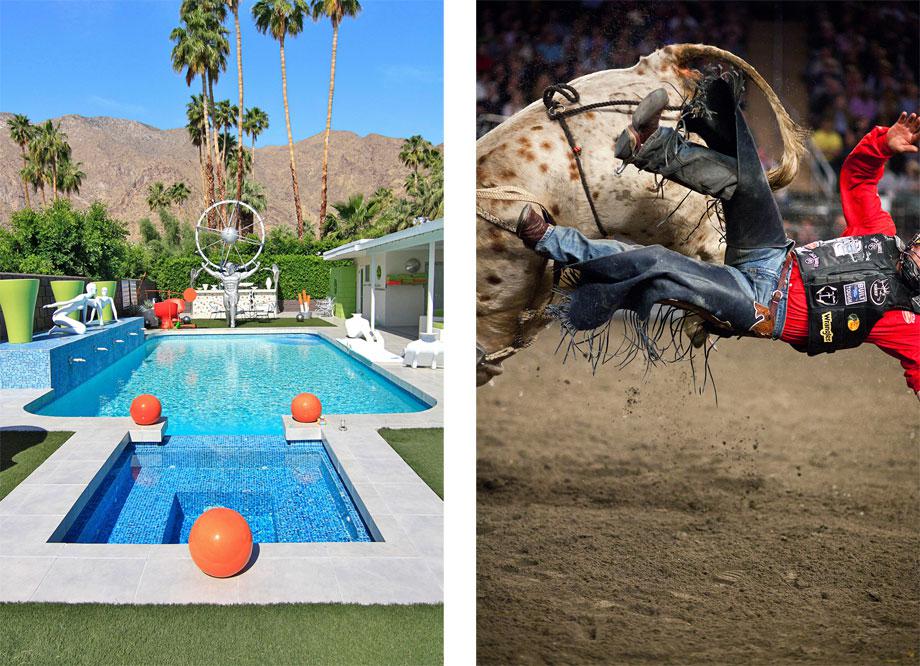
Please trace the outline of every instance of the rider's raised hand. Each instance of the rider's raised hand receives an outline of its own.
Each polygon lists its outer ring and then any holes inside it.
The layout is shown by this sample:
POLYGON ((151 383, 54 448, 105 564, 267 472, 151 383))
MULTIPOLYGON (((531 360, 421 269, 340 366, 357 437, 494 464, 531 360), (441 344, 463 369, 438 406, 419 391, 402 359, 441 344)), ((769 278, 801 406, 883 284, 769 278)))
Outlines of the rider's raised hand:
POLYGON ((899 118, 889 129, 887 135, 888 147, 895 153, 913 153, 920 152, 920 118, 916 112, 909 115, 906 112, 902 112, 899 118))

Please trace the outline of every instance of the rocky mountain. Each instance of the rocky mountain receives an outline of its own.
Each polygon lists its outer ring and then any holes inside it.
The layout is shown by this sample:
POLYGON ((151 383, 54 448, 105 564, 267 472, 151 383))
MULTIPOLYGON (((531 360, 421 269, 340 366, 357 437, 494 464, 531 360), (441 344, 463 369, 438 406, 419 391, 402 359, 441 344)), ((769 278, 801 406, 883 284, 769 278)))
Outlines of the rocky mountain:
MULTIPOLYGON (((86 175, 80 194, 71 197, 76 206, 85 207, 95 200, 105 202, 114 217, 124 220, 134 236, 137 232, 139 220, 146 216, 157 221, 146 205, 147 187, 156 180, 168 185, 183 180, 193 192, 182 208, 173 209, 180 217, 195 222, 203 209, 203 184, 197 149, 191 143, 184 128, 163 130, 134 121, 116 118, 67 115, 53 120, 67 136, 74 160, 81 162, 86 175)), ((329 203, 340 201, 355 193, 370 195, 379 187, 390 187, 401 193, 408 170, 397 157, 404 140, 373 134, 362 137, 348 131, 333 131, 330 140, 329 175, 329 203)), ((265 188, 268 206, 263 216, 267 227, 282 225, 296 226, 287 145, 256 147, 252 177, 265 188)), ((322 157, 322 134, 317 134, 295 144, 295 154, 305 225, 315 225, 319 216, 322 157)), ((0 112, 0 223, 7 224, 11 213, 25 205, 19 173, 22 163, 19 147, 10 139, 6 123, 11 114, 0 112)), ((31 193, 33 206, 41 194, 31 193)))

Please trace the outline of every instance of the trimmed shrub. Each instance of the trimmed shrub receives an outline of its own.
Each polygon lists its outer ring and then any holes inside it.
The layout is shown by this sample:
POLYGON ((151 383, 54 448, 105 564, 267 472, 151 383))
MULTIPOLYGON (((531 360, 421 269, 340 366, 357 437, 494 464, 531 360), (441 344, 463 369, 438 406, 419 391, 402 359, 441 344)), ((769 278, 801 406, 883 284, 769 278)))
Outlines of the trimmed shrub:
POLYGON ((333 267, 352 265, 352 260, 324 261, 321 256, 299 255, 279 255, 267 260, 267 266, 273 262, 278 264, 280 271, 279 283, 280 296, 281 300, 296 300, 299 293, 304 289, 312 298, 323 298, 328 295, 330 271, 333 267))
MULTIPOLYGON (((296 300, 301 290, 306 290, 311 297, 320 298, 327 296, 331 268, 339 266, 348 266, 352 264, 352 260, 324 261, 322 257, 301 254, 267 256, 263 254, 258 258, 262 269, 248 280, 263 284, 273 263, 277 263, 280 270, 279 283, 279 299, 284 300, 296 300)), ((189 286, 190 271, 200 267, 201 259, 197 255, 167 258, 157 262, 150 272, 150 276, 157 285, 157 289, 180 293, 189 286)), ((202 271, 199 275, 196 283, 199 287, 204 284, 219 284, 219 281, 202 271)))
MULTIPOLYGON (((197 255, 191 256, 180 256, 167 258, 156 261, 150 271, 150 275, 158 290, 171 292, 176 295, 180 295, 190 284, 190 270, 200 268, 202 259, 197 255)), ((197 278, 196 284, 199 288, 202 284, 219 284, 219 281, 202 271, 197 278)), ((160 294, 161 298, 166 294, 160 294)))

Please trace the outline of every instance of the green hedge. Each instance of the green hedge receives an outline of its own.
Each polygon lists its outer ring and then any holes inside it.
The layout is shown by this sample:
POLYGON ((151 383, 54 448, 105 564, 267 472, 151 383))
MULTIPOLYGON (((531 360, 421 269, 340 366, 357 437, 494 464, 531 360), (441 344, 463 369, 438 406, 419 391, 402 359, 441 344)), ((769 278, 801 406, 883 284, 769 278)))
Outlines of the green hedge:
POLYGON ((274 262, 278 264, 280 271, 280 296, 282 300, 296 300, 299 293, 304 289, 313 298, 322 298, 328 295, 331 268, 342 266, 352 265, 352 260, 325 261, 319 256, 289 255, 280 255, 273 258, 274 262))
MULTIPOLYGON (((262 284, 271 273, 267 270, 276 262, 280 270, 280 299, 285 300, 296 300, 301 290, 305 290, 312 298, 321 298, 327 296, 330 272, 333 267, 352 265, 352 260, 324 261, 321 256, 301 255, 283 255, 267 256, 263 254, 259 259, 262 269, 249 280, 262 284)), ((180 293, 189 286, 190 271, 201 266, 201 259, 196 256, 184 256, 161 260, 152 268, 150 275, 158 290, 167 290, 180 293)), ((220 282, 204 272, 200 272, 196 285, 200 287, 203 284, 215 284, 220 282)))

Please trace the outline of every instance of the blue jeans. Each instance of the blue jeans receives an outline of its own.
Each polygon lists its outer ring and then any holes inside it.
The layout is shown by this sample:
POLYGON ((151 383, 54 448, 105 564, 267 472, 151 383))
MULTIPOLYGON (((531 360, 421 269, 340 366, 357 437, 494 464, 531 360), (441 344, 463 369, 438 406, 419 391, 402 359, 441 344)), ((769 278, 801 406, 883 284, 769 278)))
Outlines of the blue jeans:
MULTIPOLYGON (((724 270, 728 272, 746 296, 752 300, 765 305, 769 304, 778 285, 783 264, 794 243, 790 240, 784 248, 769 247, 746 249, 729 247, 726 251, 724 270)), ((566 265, 577 263, 632 250, 641 246, 629 244, 614 240, 591 240, 572 227, 550 226, 535 247, 536 251, 566 265)), ((786 314, 787 292, 783 294, 776 311, 773 337, 778 338, 782 332, 786 314)))

